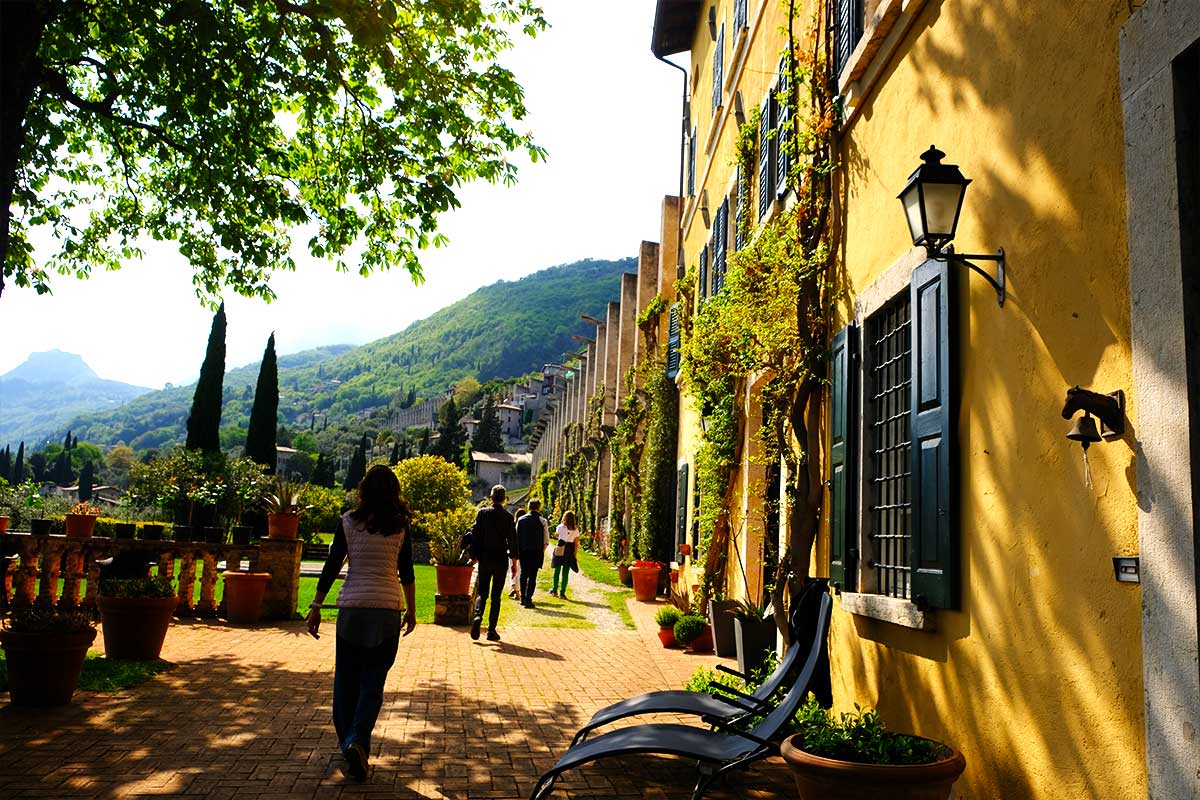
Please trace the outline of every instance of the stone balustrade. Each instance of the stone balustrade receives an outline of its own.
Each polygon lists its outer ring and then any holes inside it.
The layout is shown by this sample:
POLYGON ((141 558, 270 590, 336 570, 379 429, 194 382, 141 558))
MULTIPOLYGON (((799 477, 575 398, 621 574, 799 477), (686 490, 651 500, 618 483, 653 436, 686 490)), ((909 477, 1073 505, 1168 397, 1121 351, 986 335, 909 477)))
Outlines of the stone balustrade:
POLYGON ((149 561, 156 562, 153 575, 177 580, 179 600, 176 616, 217 616, 216 586, 220 561, 229 570, 246 568, 273 574, 263 605, 263 619, 290 619, 295 616, 299 581, 299 570, 302 542, 265 540, 259 546, 193 542, 132 540, 101 538, 69 538, 62 536, 9 532, 0 535, 0 585, 5 603, 14 606, 57 604, 61 607, 95 608, 101 570, 98 561, 122 552, 144 553, 149 561))

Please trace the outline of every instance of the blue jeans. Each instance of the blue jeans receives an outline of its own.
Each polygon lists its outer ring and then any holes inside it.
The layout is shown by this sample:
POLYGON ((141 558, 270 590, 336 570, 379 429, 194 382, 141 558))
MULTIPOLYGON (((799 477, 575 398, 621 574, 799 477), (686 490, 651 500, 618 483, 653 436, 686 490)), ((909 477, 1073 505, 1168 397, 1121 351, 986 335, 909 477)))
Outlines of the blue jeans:
POLYGON ((382 706, 384 682, 397 653, 401 627, 401 612, 382 609, 348 608, 339 612, 337 633, 332 715, 339 746, 343 751, 354 743, 358 743, 370 754, 371 734, 382 706))

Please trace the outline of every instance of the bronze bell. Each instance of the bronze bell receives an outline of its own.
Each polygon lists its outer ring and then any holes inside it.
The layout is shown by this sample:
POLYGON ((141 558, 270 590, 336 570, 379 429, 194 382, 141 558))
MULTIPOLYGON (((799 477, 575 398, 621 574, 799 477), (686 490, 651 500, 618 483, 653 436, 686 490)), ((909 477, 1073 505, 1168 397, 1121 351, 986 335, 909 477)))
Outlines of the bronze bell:
POLYGON ((1085 451, 1093 443, 1102 441, 1096 425, 1095 420, 1090 413, 1086 413, 1083 417, 1076 419, 1073 427, 1067 435, 1068 440, 1080 442, 1085 451))

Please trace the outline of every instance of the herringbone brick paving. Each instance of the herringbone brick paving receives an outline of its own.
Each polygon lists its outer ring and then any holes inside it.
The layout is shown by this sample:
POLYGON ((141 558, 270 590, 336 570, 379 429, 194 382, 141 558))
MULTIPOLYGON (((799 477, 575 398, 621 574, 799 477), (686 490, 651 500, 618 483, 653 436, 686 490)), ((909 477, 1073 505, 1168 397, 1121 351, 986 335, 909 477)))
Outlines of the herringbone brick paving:
MULTIPOLYGON (((319 642, 307 637, 301 623, 240 629, 217 622, 180 622, 172 625, 163 654, 176 668, 132 690, 108 694, 80 692, 70 707, 40 711, 0 708, 0 798, 196 797, 271 800, 289 798, 414 798, 461 800, 527 797, 538 775, 553 764, 579 726, 600 706, 645 690, 680 687, 696 667, 718 659, 662 649, 653 634, 653 606, 631 602, 639 631, 585 630, 509 627, 501 643, 472 642, 463 630, 424 625, 404 640, 387 684, 385 704, 374 737, 370 781, 360 785, 343 780, 330 720, 334 625, 328 623, 319 642)), ((557 785, 554 798, 664 799, 689 797, 694 777, 692 763, 664 756, 601 761, 564 776, 557 785)), ((777 757, 733 776, 708 796, 718 800, 793 797, 795 789, 785 767, 777 757)))

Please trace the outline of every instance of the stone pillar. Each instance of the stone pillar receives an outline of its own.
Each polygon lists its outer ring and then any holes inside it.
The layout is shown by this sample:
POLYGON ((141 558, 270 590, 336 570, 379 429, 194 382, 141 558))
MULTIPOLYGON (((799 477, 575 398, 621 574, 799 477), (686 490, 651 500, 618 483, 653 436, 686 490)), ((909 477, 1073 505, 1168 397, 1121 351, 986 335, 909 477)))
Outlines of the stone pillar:
POLYGON ((291 620, 297 617, 298 590, 303 542, 298 540, 262 539, 259 548, 257 570, 272 574, 264 598, 261 618, 265 620, 291 620))
MULTIPOLYGON (((636 294, 636 304, 635 319, 648 307, 652 299, 656 296, 658 289, 661 254, 664 250, 658 246, 650 247, 651 243, 643 242, 639 257, 636 294)), ((634 348, 635 358, 640 358, 639 354, 644 346, 643 337, 638 333, 634 338, 634 348)))

